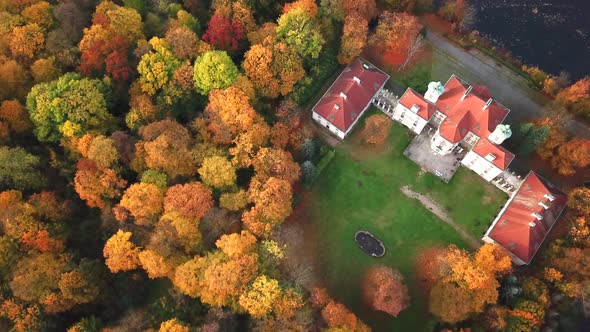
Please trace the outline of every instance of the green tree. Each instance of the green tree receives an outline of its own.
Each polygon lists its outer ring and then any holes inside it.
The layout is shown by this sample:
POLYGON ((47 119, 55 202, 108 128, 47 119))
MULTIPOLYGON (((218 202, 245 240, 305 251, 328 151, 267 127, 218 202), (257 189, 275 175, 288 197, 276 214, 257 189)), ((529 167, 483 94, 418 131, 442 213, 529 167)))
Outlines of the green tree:
POLYGON ((64 137, 81 136, 90 130, 105 133, 112 125, 114 118, 108 111, 110 103, 110 88, 102 81, 95 79, 81 78, 78 74, 68 73, 56 80, 48 83, 36 84, 28 95, 26 103, 32 121, 35 127, 34 133, 41 142, 55 142, 64 137))
POLYGON ((30 154, 21 148, 16 148, 0 147, 0 190, 11 189, 25 190, 38 189, 42 187, 45 183, 45 180, 39 169, 40 165, 40 161, 39 157, 30 154))
POLYGON ((198 57, 195 62, 194 67, 194 80, 195 86, 200 93, 206 96, 211 89, 225 89, 234 83, 237 78, 238 72, 237 68, 225 51, 209 51, 198 57))
POLYGON ((18 246, 8 235, 4 235, 0 237, 0 278, 4 277, 9 273, 12 268, 15 261, 16 255, 18 251, 18 246))
POLYGON ((549 133, 549 128, 544 126, 543 127, 533 128, 526 134, 520 143, 516 153, 519 155, 527 155, 536 150, 538 146, 544 142, 547 137, 549 133))
POLYGON ((300 56, 304 58, 310 57, 314 59, 318 58, 325 41, 320 32, 317 24, 311 16, 301 8, 295 8, 284 14, 278 20, 278 26, 276 30, 278 40, 283 40, 289 45, 295 48, 300 56))

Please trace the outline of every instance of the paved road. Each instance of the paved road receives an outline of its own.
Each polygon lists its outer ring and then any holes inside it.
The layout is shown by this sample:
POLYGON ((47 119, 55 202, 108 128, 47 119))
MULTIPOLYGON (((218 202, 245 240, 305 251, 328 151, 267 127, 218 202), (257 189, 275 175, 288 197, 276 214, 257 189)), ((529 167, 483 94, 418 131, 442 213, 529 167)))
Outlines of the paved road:
MULTIPOLYGON (((494 60, 475 50, 467 51, 453 44, 439 33, 429 30, 426 38, 434 48, 434 63, 432 73, 433 79, 440 80, 443 84, 454 73, 463 78, 472 84, 482 84, 488 86, 494 98, 503 104, 511 110, 507 119, 507 123, 543 116, 546 112, 544 105, 550 100, 527 85, 527 81, 504 66, 496 64, 494 60)), ((580 121, 573 119, 565 126, 569 133, 575 136, 590 138, 590 128, 580 121)))

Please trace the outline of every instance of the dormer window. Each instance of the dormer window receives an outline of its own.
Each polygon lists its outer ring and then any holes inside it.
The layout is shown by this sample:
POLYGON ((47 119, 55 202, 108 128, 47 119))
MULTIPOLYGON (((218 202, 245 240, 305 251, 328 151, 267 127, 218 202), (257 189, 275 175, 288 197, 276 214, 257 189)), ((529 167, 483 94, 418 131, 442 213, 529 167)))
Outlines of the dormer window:
POLYGON ((536 225, 536 223, 534 222, 529 222, 529 226, 531 227, 535 227, 536 225))
POLYGON ((530 215, 536 218, 536 219, 540 221, 541 220, 543 219, 543 216, 536 212, 535 212, 530 215))
POLYGON ((544 199, 545 198, 552 202, 553 200, 554 202, 555 198, 552 194, 548 193, 544 195, 544 199))
POLYGON ((360 78, 359 78, 355 76, 354 75, 353 80, 358 84, 362 83, 361 82, 360 78))
POLYGON ((411 111, 415 113, 417 113, 419 110, 420 108, 421 107, 415 104, 414 103, 411 107, 411 111))
POLYGON ((343 92, 340 92, 339 96, 340 94, 340 98, 341 97, 345 99, 347 99, 347 95, 343 92))
POLYGON ((368 64, 364 63, 363 64, 363 68, 368 70, 369 68, 370 70, 370 66, 368 64))
POLYGON ((545 202, 538 202, 538 205, 544 207, 542 208, 547 209, 549 208, 549 204, 548 206, 545 202))
POLYGON ((493 162, 496 158, 497 157, 493 154, 492 153, 488 153, 485 157, 485 159, 491 162, 493 162))
POLYGON ((464 94, 461 98, 461 101, 463 101, 471 91, 472 89, 472 88, 470 85, 466 90, 464 94))
POLYGON ((341 107, 337 104, 334 104, 334 109, 339 110, 340 108, 341 107))

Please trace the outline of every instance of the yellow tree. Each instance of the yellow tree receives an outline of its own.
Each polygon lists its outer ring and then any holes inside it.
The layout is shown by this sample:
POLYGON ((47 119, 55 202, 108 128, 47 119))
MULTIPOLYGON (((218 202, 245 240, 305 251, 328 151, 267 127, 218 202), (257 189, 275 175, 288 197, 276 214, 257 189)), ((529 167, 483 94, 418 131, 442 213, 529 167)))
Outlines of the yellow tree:
POLYGON ((207 119, 209 132, 213 133, 213 142, 221 144, 230 144, 235 137, 241 132, 247 131, 253 125, 255 121, 259 121, 258 116, 250 104, 248 96, 241 90, 235 86, 231 86, 223 90, 212 90, 209 94, 209 103, 205 110, 205 115, 207 119))
POLYGON ((581 214, 586 216, 590 216, 590 188, 581 187, 577 187, 572 190, 568 193, 568 197, 567 204, 570 208, 581 214))
POLYGON ((94 137, 88 147, 87 153, 87 157, 92 160, 93 160, 99 165, 103 167, 109 167, 116 163, 119 158, 119 154, 114 142, 112 139, 102 135, 94 137))
POLYGON ((219 307, 230 303, 230 301, 235 301, 240 294, 244 291, 247 284, 256 276, 258 269, 257 255, 253 254, 247 254, 231 259, 221 251, 216 251, 209 254, 205 257, 196 257, 182 264, 176 268, 174 279, 174 283, 177 288, 185 294, 194 297, 200 297, 203 302, 213 306, 219 307))
POLYGON ((51 81, 61 76, 61 71, 55 63, 55 58, 51 57, 46 59, 39 59, 34 62, 31 66, 31 73, 36 83, 42 83, 51 81))
POLYGON ((240 296, 239 301, 240 306, 253 317, 258 318, 263 317, 271 312, 275 303, 281 295, 281 289, 277 280, 269 278, 265 275, 259 275, 254 281, 247 291, 240 296))
POLYGON ((283 13, 286 13, 293 9, 298 8, 300 8, 311 17, 315 17, 316 16, 318 12, 318 8, 316 2, 313 0, 299 0, 285 4, 283 8, 283 13))
POLYGON ((244 208, 248 203, 248 194, 245 190, 240 190, 236 192, 226 193, 221 194, 219 201, 220 207, 226 209, 233 211, 238 211, 244 208))
POLYGON ((137 183, 130 186, 124 193, 119 205, 126 209, 135 218, 135 222, 140 225, 151 225, 156 222, 163 210, 164 196, 164 192, 155 185, 147 183, 137 183))
POLYGON ((245 55, 243 67, 246 74, 260 93, 266 96, 273 98, 290 93, 297 82, 303 78, 305 73, 302 62, 295 49, 283 42, 277 42, 271 37, 266 37, 262 43, 253 45, 245 55))
POLYGON ((130 240, 132 233, 120 230, 106 241, 103 251, 103 254, 105 258, 105 262, 110 271, 114 273, 121 271, 126 271, 135 269, 140 266, 139 255, 140 251, 130 240))
POLYGON ((219 156, 214 156, 203 159, 202 167, 198 171, 204 184, 214 188, 219 188, 230 187, 234 185, 236 181, 236 171, 233 165, 227 158, 219 156))
POLYGON ((43 29, 48 30, 52 26, 53 22, 52 6, 48 2, 44 1, 40 1, 33 4, 24 9, 21 14, 27 23, 35 23, 40 25, 43 29))
POLYGON ((299 179, 300 172, 300 168, 297 163, 293 161, 292 155, 288 152, 280 149, 265 148, 261 148, 258 152, 253 160, 253 164, 257 177, 261 182, 271 177, 287 180, 289 183, 293 183, 299 179))
POLYGON ((370 42, 380 50, 386 52, 392 52, 396 54, 401 54, 405 55, 411 44, 417 37, 421 28, 417 18, 406 13, 394 13, 386 11, 379 16, 379 23, 374 34, 371 38, 370 42))
MULTIPOLYGON (((206 258, 198 256, 182 264, 176 268, 173 281, 174 285, 184 294, 195 298, 199 297, 203 288, 202 275, 205 269, 211 262, 213 257, 206 258)), ((214 259, 219 261, 218 255, 214 259)))
POLYGON ((563 104, 575 113, 590 117, 590 77, 584 77, 569 87, 563 90, 557 94, 556 99, 559 103, 563 104))
POLYGON ((474 264, 480 268, 496 276, 497 277, 506 275, 512 272, 512 261, 504 249, 496 245, 490 244, 484 244, 477 251, 473 260, 474 264))
POLYGON ((169 277, 174 268, 166 258, 153 251, 148 249, 140 252, 138 256, 141 265, 147 273, 149 278, 152 279, 165 277, 169 277))
POLYGON ((225 234, 220 239, 215 242, 216 246, 220 249, 227 255, 231 258, 234 258, 252 251, 256 247, 257 239, 252 234, 247 231, 242 231, 241 233, 225 234))
POLYGON ((220 307, 236 301, 237 297, 244 292, 248 283, 254 279, 258 272, 258 256, 255 254, 246 254, 230 259, 224 258, 221 263, 209 265, 203 274, 203 288, 201 291, 201 300, 205 303, 220 307))
POLYGON ((141 128, 140 133, 143 140, 136 144, 141 146, 145 152, 145 161, 148 167, 159 170, 166 173, 171 177, 196 175, 197 169, 191 158, 191 151, 192 139, 188 129, 175 121, 170 119, 166 119, 161 121, 155 122, 141 128))
POLYGON ((35 23, 19 27, 15 27, 12 32, 9 45, 12 55, 16 58, 21 57, 31 59, 43 48, 45 40, 43 32, 41 27, 35 23))
POLYGON ((364 141, 370 144, 381 144, 386 141, 391 130, 391 124, 390 120, 386 115, 382 114, 376 114, 369 117, 365 122, 365 126, 362 131, 361 135, 364 141))
POLYGON ((266 220, 281 221, 288 217, 291 214, 292 192, 291 186, 288 181, 272 177, 262 184, 257 178, 252 180, 249 191, 251 200, 255 205, 260 217, 266 220))
POLYGON ((354 59, 360 55, 367 42, 368 30, 368 23, 366 19, 355 13, 347 15, 344 22, 343 33, 341 39, 341 44, 338 56, 338 60, 340 64, 350 64, 354 59))
POLYGON ((572 175, 576 173, 577 169, 587 167, 590 163, 590 140, 579 138, 575 138, 557 148, 557 154, 555 154, 551 160, 552 167, 558 170, 558 173, 562 175, 572 175))
POLYGON ((459 249, 453 245, 437 253, 433 259, 436 263, 434 278, 436 282, 430 293, 430 311, 444 321, 450 323, 455 323, 466 319, 473 313, 482 313, 487 304, 495 304, 498 298, 499 283, 497 278, 511 272, 511 262, 505 251, 498 247, 490 244, 486 244, 480 248, 473 258, 466 251, 459 249))
POLYGON ((159 332, 188 332, 190 331, 189 327, 187 327, 185 323, 182 322, 175 318, 174 318, 161 323, 159 330, 159 332))
POLYGON ((350 15, 355 13, 361 16, 368 21, 372 20, 376 15, 377 11, 376 10, 376 4, 375 0, 341 0, 342 6, 346 15, 350 15))

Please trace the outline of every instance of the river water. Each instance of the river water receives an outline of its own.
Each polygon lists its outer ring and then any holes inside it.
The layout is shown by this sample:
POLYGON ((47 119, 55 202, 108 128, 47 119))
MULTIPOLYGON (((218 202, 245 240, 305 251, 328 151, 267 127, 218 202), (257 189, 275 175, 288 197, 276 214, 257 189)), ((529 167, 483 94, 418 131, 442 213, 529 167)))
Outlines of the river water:
POLYGON ((472 28, 510 50, 514 55, 528 65, 537 66, 549 73, 556 75, 563 71, 570 73, 570 78, 574 81, 590 74, 590 0, 468 0, 476 8, 476 18, 472 28))

